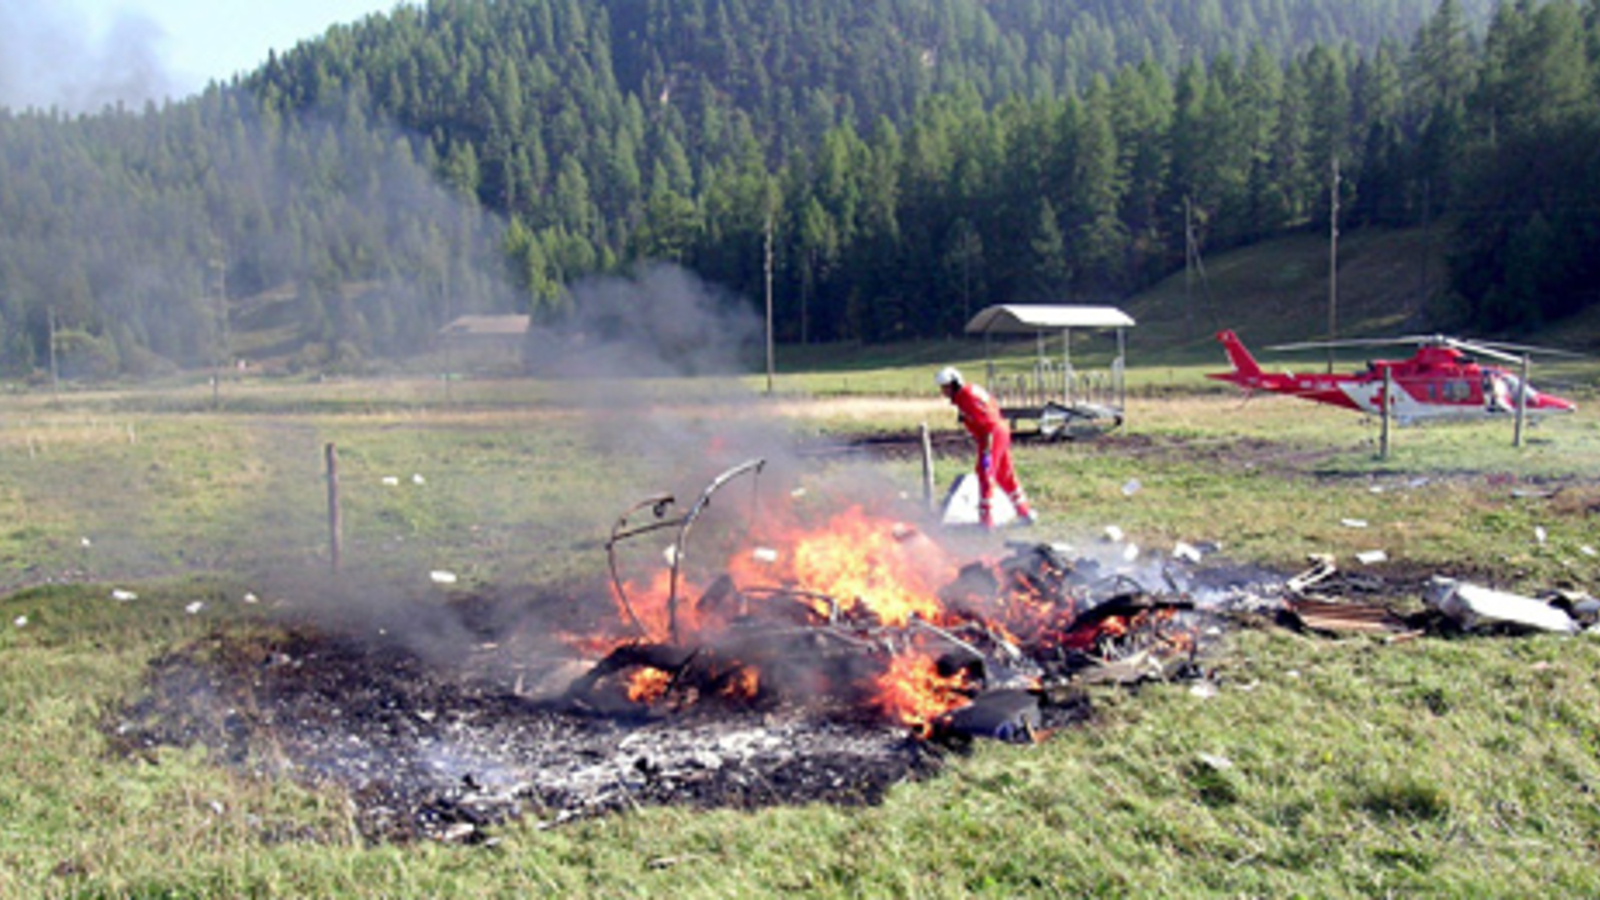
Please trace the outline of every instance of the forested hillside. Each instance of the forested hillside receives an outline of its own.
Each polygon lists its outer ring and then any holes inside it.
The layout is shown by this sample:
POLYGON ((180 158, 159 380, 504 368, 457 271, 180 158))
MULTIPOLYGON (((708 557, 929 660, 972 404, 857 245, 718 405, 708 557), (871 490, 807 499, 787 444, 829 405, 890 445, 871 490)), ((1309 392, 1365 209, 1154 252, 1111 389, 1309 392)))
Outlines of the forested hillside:
POLYGON ((1528 325, 1594 301, 1596 232, 1595 194, 1600 0, 1521 1, 1490 11, 1480 0, 1210 0, 1186 2, 995 0, 670 0, 434 0, 335 28, 242 79, 181 103, 69 119, 48 111, 0 111, 0 345, 11 373, 43 367, 51 352, 96 375, 214 363, 231 355, 242 302, 272 288, 286 295, 297 363, 326 368, 419 350, 451 315, 483 309, 563 315, 574 280, 646 258, 674 260, 756 302, 763 292, 769 239, 780 337, 789 341, 947 334, 980 302, 1115 298, 1181 266, 1188 247, 1216 250, 1327 220, 1336 160, 1342 225, 1456 225, 1459 314, 1489 328, 1528 325))

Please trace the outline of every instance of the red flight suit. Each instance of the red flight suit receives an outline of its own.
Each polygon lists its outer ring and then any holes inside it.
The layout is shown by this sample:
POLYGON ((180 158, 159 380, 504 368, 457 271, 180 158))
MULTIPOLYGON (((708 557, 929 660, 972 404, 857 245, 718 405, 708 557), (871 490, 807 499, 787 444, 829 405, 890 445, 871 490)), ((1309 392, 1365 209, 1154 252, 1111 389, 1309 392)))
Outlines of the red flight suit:
POLYGON ((977 443, 978 455, 976 470, 980 490, 979 513, 980 523, 986 528, 993 527, 992 510, 993 487, 997 483, 1004 490, 1021 518, 1031 521, 1033 517, 1029 505, 1016 477, 1010 451, 1011 437, 1010 429, 993 397, 980 385, 965 383, 951 397, 951 402, 957 407, 962 423, 977 443))

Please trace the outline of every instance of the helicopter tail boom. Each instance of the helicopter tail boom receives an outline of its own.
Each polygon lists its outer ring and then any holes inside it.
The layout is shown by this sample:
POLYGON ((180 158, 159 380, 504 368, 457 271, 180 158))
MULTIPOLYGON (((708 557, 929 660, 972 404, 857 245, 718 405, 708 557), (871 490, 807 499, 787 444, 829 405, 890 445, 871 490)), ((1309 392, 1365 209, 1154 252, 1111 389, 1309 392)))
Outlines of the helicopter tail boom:
POLYGON ((1223 330, 1216 335, 1218 341, 1222 343, 1229 360, 1233 367, 1233 371, 1225 373, 1207 374, 1209 378, 1231 382, 1245 388, 1263 387, 1263 371, 1255 359, 1232 330, 1223 330))

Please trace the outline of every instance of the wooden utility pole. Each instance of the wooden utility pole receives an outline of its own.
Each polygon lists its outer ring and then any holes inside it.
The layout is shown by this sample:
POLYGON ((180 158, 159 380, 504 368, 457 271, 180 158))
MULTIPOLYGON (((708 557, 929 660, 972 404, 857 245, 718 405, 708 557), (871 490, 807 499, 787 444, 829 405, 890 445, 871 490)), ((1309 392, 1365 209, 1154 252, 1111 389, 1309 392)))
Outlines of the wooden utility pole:
POLYGON ((448 329, 453 320, 453 297, 451 293, 450 261, 447 255, 443 265, 442 285, 444 294, 446 332, 444 342, 444 369, 443 376, 444 398, 447 406, 451 405, 452 401, 451 382, 453 365, 452 361, 451 346, 453 342, 453 336, 448 329))
POLYGON ((764 256, 766 329, 765 334, 766 366, 766 391, 769 396, 774 392, 774 375, 775 374, 773 324, 773 217, 770 210, 766 219, 764 256))
POLYGON ((212 399, 213 409, 220 408, 220 384, 224 366, 229 363, 231 356, 231 345, 226 293, 226 262, 222 255, 220 242, 214 235, 212 241, 213 255, 207 264, 214 275, 214 310, 215 344, 213 348, 212 399))
MULTIPOLYGON (((1340 181, 1339 161, 1336 155, 1332 161, 1332 180, 1330 190, 1330 231, 1329 290, 1328 317, 1328 341, 1337 340, 1337 252, 1339 232, 1338 225, 1340 181)), ((1332 374, 1334 365, 1334 350, 1330 345, 1328 360, 1328 372, 1332 374)))
POLYGON ((1186 337, 1194 337, 1192 282, 1192 268, 1195 252, 1192 205, 1190 197, 1186 194, 1183 201, 1185 218, 1184 230, 1185 236, 1185 258, 1184 301, 1186 337))
POLYGON ((59 394, 59 372, 57 358, 57 340, 56 335, 57 327, 55 311, 53 305, 47 308, 48 332, 48 360, 50 369, 52 389, 52 394, 59 394))

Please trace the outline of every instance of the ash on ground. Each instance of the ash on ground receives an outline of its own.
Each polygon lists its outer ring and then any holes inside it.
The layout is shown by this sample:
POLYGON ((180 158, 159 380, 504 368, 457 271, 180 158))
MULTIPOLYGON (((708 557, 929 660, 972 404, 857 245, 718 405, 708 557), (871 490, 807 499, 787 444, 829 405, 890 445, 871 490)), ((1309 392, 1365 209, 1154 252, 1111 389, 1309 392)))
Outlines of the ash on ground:
MULTIPOLYGON (((357 825, 372 840, 483 840, 486 827, 517 817, 546 824, 651 805, 743 808, 805 803, 868 804, 879 802, 894 784, 937 772, 946 753, 978 736, 1024 740, 1089 718, 1089 699, 1072 682, 1088 670, 1121 684, 1148 679, 1158 658, 1154 677, 1195 677, 1197 641, 1168 642, 1163 610, 1187 617, 1193 601, 1181 591, 1168 598, 1127 591, 1127 577, 1067 563, 1047 546, 1022 547, 999 567, 1004 578, 959 578, 951 588, 987 591, 1048 587, 1078 613, 1057 619, 1028 650, 997 642, 1044 674, 1039 691, 994 690, 919 735, 859 704, 825 696, 787 697, 768 703, 721 702, 707 695, 683 708, 666 704, 630 711, 578 703, 566 691, 593 662, 549 655, 553 601, 515 619, 545 627, 493 626, 502 607, 491 598, 465 597, 456 606, 479 639, 469 654, 424 657, 392 639, 356 638, 353 631, 310 627, 243 629, 213 636, 152 661, 144 690, 106 718, 115 748, 134 755, 158 746, 203 746, 238 771, 342 789, 353 800, 357 825), (1021 575, 1054 572, 1050 579, 1021 575), (1124 627, 1105 627, 1115 616, 1124 627)), ((947 632, 931 629, 972 656, 978 651, 947 632)))
POLYGON ((403 649, 302 630, 267 638, 218 636, 153 661, 144 692, 109 718, 114 745, 133 754, 157 746, 206 746, 227 764, 256 774, 291 777, 313 786, 333 785, 349 792, 362 833, 371 840, 480 840, 488 825, 527 816, 551 824, 583 816, 659 804, 743 808, 814 802, 850 805, 878 802, 893 784, 937 770, 940 752, 901 728, 825 710, 707 710, 660 716, 585 715, 552 700, 530 700, 493 681, 431 665, 403 649))

